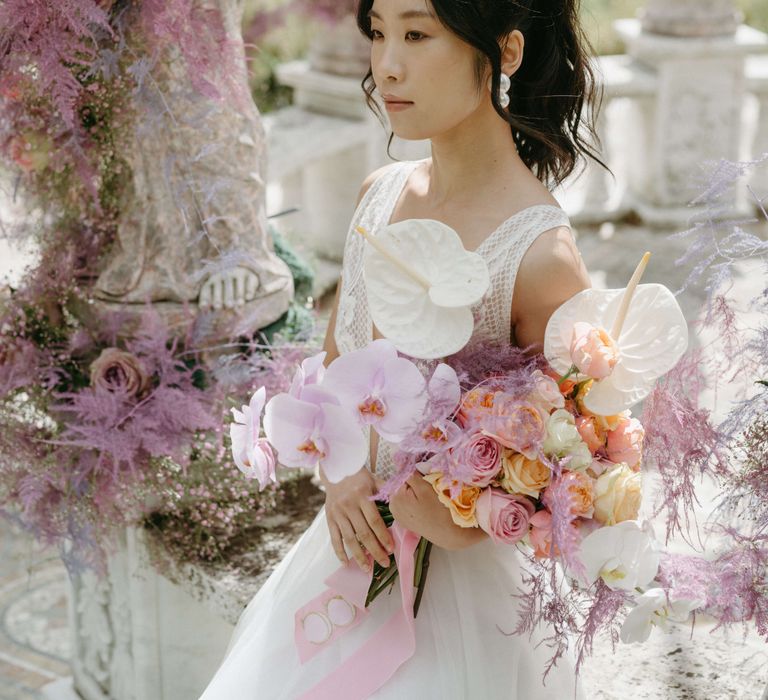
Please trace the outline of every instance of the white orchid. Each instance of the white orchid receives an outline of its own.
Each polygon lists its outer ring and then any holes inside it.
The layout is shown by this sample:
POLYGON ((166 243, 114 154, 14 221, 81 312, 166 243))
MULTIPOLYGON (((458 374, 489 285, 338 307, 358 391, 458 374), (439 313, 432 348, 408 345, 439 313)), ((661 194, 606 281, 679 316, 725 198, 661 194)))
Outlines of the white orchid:
POLYGON ((654 625, 666 630, 668 621, 686 622, 692 611, 703 606, 705 601, 697 599, 677 598, 672 594, 668 600, 666 592, 661 588, 651 588, 638 597, 635 602, 635 606, 628 614, 620 630, 620 637, 623 643, 641 643, 647 640, 654 625))
POLYGON ((595 530, 585 537, 581 544, 581 558, 590 584, 600 578, 612 589, 631 591, 649 584, 657 574, 660 560, 660 552, 649 528, 644 528, 636 521, 625 521, 616 525, 603 527, 595 530))
POLYGON ((457 352, 468 342, 475 327, 471 306, 481 300, 491 283, 486 262, 478 253, 466 251, 456 231, 441 222, 427 219, 411 219, 385 227, 374 237, 361 228, 357 229, 369 243, 364 252, 364 270, 367 296, 372 319, 378 330, 402 352, 413 357, 428 359, 443 357, 457 352))
POLYGON ((558 308, 549 319, 545 333, 544 353, 551 366, 562 375, 569 375, 576 371, 584 378, 591 377, 593 382, 584 399, 585 408, 598 415, 614 415, 629 408, 647 396, 656 380, 674 366, 689 346, 687 323, 675 298, 668 288, 660 284, 638 284, 650 254, 646 253, 627 287, 623 289, 586 289, 575 295, 558 308))

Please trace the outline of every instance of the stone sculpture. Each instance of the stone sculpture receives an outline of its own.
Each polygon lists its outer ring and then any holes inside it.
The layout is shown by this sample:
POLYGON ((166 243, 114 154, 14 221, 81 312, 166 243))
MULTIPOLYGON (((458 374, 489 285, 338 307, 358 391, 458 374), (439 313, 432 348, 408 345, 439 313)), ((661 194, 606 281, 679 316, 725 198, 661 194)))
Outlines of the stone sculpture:
MULTIPOLYGON (((139 125, 126 155, 132 173, 123 200, 116 239, 95 284, 95 312, 120 310, 127 318, 126 330, 131 329, 130 317, 138 317, 148 300, 171 327, 181 332, 201 313, 206 313, 203 336, 210 341, 248 334, 275 321, 286 311, 294 294, 290 269, 276 256, 268 232, 266 212, 266 137, 259 113, 249 94, 241 35, 242 3, 231 0, 206 0, 204 8, 220 14, 235 63, 228 72, 235 89, 224 100, 204 96, 196 90, 186 64, 178 54, 164 57, 146 77, 142 97, 152 103, 139 109, 142 116, 155 115, 139 125)), ((141 39, 138 33, 128 39, 134 52, 140 52, 141 39)))

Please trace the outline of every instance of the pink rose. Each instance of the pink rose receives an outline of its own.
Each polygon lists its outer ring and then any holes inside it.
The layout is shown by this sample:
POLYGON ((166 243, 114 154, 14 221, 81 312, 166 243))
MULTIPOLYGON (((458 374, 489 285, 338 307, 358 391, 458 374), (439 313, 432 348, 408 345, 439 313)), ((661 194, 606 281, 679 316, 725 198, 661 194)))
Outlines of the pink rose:
POLYGON ((454 457, 461 464, 471 469, 472 476, 466 480, 467 483, 482 488, 488 486, 500 471, 501 465, 500 461, 501 453, 500 445, 493 439, 477 431, 456 450, 454 457))
POLYGON ((504 543, 513 544, 519 541, 529 532, 529 521, 535 510, 534 504, 526 497, 509 494, 499 489, 488 487, 482 491, 476 503, 475 512, 479 526, 497 543, 504 543))
POLYGON ((583 373, 594 379, 600 380, 610 375, 618 360, 618 349, 614 341, 605 329, 596 327, 584 322, 577 322, 574 324, 570 352, 573 364, 583 373))
POLYGON ((619 423, 616 429, 609 432, 607 438, 607 454, 610 460, 617 463, 624 462, 635 471, 639 467, 642 453, 642 447, 644 436, 644 430, 640 421, 635 418, 623 418, 619 423))
POLYGON ((605 446, 605 432, 597 423, 595 417, 591 416, 582 416, 580 415, 575 417, 575 421, 576 427, 582 439, 587 445, 590 451, 593 455, 605 446))
POLYGON ((142 362, 131 353, 112 347, 103 350, 98 358, 91 364, 90 371, 91 386, 98 387, 111 393, 122 393, 131 398, 143 398, 150 389, 151 380, 142 362))
POLYGON ((552 515, 546 508, 537 512, 530 518, 529 523, 531 528, 529 536, 530 542, 534 549, 534 555, 538 558, 549 558, 552 553, 552 515))

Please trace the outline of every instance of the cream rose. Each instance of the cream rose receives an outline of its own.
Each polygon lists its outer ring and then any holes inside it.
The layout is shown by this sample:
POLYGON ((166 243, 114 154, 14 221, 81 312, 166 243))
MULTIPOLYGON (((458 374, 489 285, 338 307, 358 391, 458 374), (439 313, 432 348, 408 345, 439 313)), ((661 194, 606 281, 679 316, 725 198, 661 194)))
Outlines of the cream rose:
MULTIPOLYGON (((476 527, 478 523, 475 512, 477 500, 481 492, 480 487, 462 484, 460 493, 455 499, 451 499, 451 483, 444 481, 442 472, 434 472, 424 476, 424 479, 432 485, 441 503, 449 508, 454 523, 462 527, 476 527)), ((453 481, 454 486, 459 482, 453 481)))
POLYGON ((521 454, 505 449, 502 453, 502 469, 500 483, 501 487, 509 493, 526 495, 537 499, 540 492, 549 484, 551 477, 551 469, 538 460, 530 460, 521 454))
POLYGON ((641 472, 634 472, 626 463, 620 463, 615 467, 599 476, 595 485, 594 518, 605 525, 610 526, 626 521, 636 519, 639 512, 642 495, 641 472))
POLYGON ((549 417, 546 424, 546 435, 542 447, 544 452, 549 455, 554 455, 558 457, 570 456, 571 458, 567 465, 567 469, 574 471, 586 469, 592 462, 592 454, 589 448, 580 435, 573 415, 565 409, 557 409, 549 417))

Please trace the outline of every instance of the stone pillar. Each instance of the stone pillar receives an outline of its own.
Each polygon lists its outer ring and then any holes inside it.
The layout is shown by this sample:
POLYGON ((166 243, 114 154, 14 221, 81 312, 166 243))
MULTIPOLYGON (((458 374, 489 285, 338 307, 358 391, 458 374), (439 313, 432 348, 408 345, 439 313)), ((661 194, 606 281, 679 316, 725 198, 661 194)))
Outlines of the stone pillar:
MULTIPOLYGON (((653 224, 675 225, 687 222, 694 211, 687 205, 698 193, 701 167, 706 160, 741 159, 742 110, 745 91, 745 57, 750 54, 768 51, 768 35, 739 23, 741 18, 729 0, 650 0, 638 19, 619 20, 614 24, 633 59, 656 73, 658 84, 656 99, 638 102, 639 131, 631 136, 642 145, 636 150, 643 156, 628 170, 629 190, 633 205, 643 219, 653 224)), ((730 204, 736 208, 739 203, 735 198, 730 204)))
POLYGON ((126 531, 118 549, 109 559, 107 576, 100 579, 90 570, 70 578, 69 614, 73 646, 72 670, 75 689, 84 700, 186 700, 199 697, 221 662, 234 627, 233 621, 216 613, 155 571, 150 564, 143 531, 131 528, 126 531))

